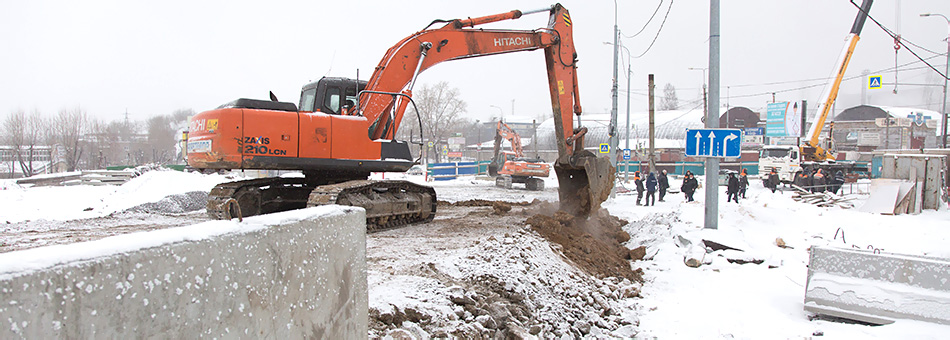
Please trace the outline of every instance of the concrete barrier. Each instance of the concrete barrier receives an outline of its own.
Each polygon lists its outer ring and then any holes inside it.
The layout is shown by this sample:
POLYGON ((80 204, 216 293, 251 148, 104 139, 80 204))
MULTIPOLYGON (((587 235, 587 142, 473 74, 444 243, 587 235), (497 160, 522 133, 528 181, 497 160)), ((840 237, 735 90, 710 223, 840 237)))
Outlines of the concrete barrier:
POLYGON ((40 248, 0 254, 0 338, 249 338, 366 338, 368 303, 365 242, 365 212, 359 208, 328 206, 247 218, 243 221, 213 221, 191 226, 116 236, 96 241, 40 248))
POLYGON ((950 325, 950 259, 873 252, 864 250, 814 246, 810 249, 804 307, 806 311, 817 314, 849 319, 874 324, 888 324, 897 319, 911 319, 950 325))

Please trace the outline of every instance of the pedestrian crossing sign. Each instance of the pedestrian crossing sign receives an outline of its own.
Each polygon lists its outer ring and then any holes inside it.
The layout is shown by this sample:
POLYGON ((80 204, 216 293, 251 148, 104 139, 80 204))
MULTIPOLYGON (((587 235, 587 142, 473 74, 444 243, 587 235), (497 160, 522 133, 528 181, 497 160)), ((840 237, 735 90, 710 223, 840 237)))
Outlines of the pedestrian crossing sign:
POLYGON ((871 89, 881 89, 882 87, 882 77, 883 76, 879 75, 868 76, 868 88, 871 89))
POLYGON ((603 143, 604 144, 600 144, 600 153, 609 153, 609 144, 603 143))

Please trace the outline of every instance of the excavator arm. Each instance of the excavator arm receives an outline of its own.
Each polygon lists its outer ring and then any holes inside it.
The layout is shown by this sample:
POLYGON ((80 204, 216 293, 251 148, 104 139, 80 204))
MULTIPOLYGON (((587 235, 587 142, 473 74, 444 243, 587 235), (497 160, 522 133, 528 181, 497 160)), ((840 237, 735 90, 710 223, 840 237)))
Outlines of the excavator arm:
POLYGON ((556 142, 559 156, 555 164, 560 186, 561 208, 570 213, 584 217, 607 199, 614 182, 614 170, 607 159, 584 150, 583 138, 588 129, 574 126, 574 115, 580 115, 582 111, 576 74, 577 58, 572 35, 573 24, 568 10, 558 3, 547 9, 523 12, 518 10, 483 17, 442 21, 446 25, 435 29, 425 29, 405 38, 390 48, 377 66, 367 84, 366 90, 359 95, 357 105, 345 114, 365 116, 370 123, 368 134, 371 139, 393 139, 408 103, 402 96, 391 95, 398 92, 409 97, 418 74, 435 65, 445 61, 540 49, 544 52, 556 132, 556 142), (535 30, 499 30, 475 29, 479 25, 506 20, 519 19, 522 15, 549 11, 548 27, 535 30))
POLYGON ((512 151, 515 155, 515 157, 524 157, 524 155, 520 135, 517 133, 506 124, 502 122, 498 122, 497 125, 495 143, 495 155, 497 156, 501 146, 501 139, 508 140, 512 147, 512 151))

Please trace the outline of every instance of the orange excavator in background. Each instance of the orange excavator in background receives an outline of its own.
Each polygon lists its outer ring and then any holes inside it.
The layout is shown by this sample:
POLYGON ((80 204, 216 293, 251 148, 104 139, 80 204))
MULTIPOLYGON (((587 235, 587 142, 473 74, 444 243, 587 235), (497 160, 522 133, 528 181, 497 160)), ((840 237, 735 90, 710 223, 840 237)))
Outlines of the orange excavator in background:
POLYGON ((539 191, 544 189, 544 181, 540 177, 548 177, 550 173, 550 165, 539 158, 533 159, 526 158, 523 151, 520 135, 505 123, 498 121, 494 143, 494 152, 492 160, 488 167, 489 175, 496 178, 496 186, 508 189, 512 188, 512 183, 524 183, 527 190, 539 191), (511 151, 502 151, 502 140, 508 140, 511 145, 511 151))
POLYGON ((412 158, 408 142, 395 140, 396 133, 408 105, 412 104, 412 89, 418 74, 441 62, 466 58, 543 49, 554 118, 559 158, 554 165, 559 181, 560 208, 576 216, 586 216, 608 198, 614 179, 614 171, 608 160, 584 149, 583 142, 587 129, 574 124, 574 116, 581 114, 576 72, 577 61, 569 12, 558 3, 548 8, 523 12, 518 10, 476 18, 432 21, 426 28, 405 38, 389 48, 367 81, 338 78, 324 78, 303 87, 299 104, 280 102, 272 95, 270 101, 240 99, 191 117, 188 141, 188 164, 197 169, 269 169, 302 171, 303 177, 260 178, 219 184, 210 191, 207 209, 212 218, 226 219, 328 204, 359 206, 366 209, 367 227, 371 230, 434 219, 437 202, 435 191, 430 187, 403 181, 367 181, 371 172, 404 171, 419 161, 412 158), (549 12, 549 26, 534 30, 507 30, 474 28, 478 25, 519 18, 525 14, 549 12), (430 30, 436 23, 445 25, 430 30))

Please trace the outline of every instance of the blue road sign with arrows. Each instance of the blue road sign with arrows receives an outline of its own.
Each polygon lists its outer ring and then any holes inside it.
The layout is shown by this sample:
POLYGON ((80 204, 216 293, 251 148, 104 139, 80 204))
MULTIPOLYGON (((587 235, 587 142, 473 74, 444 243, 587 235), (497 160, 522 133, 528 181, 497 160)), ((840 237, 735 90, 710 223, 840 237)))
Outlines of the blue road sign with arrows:
POLYGON ((686 156, 711 157, 739 157, 741 153, 742 132, 738 129, 687 129, 686 146, 686 156))

